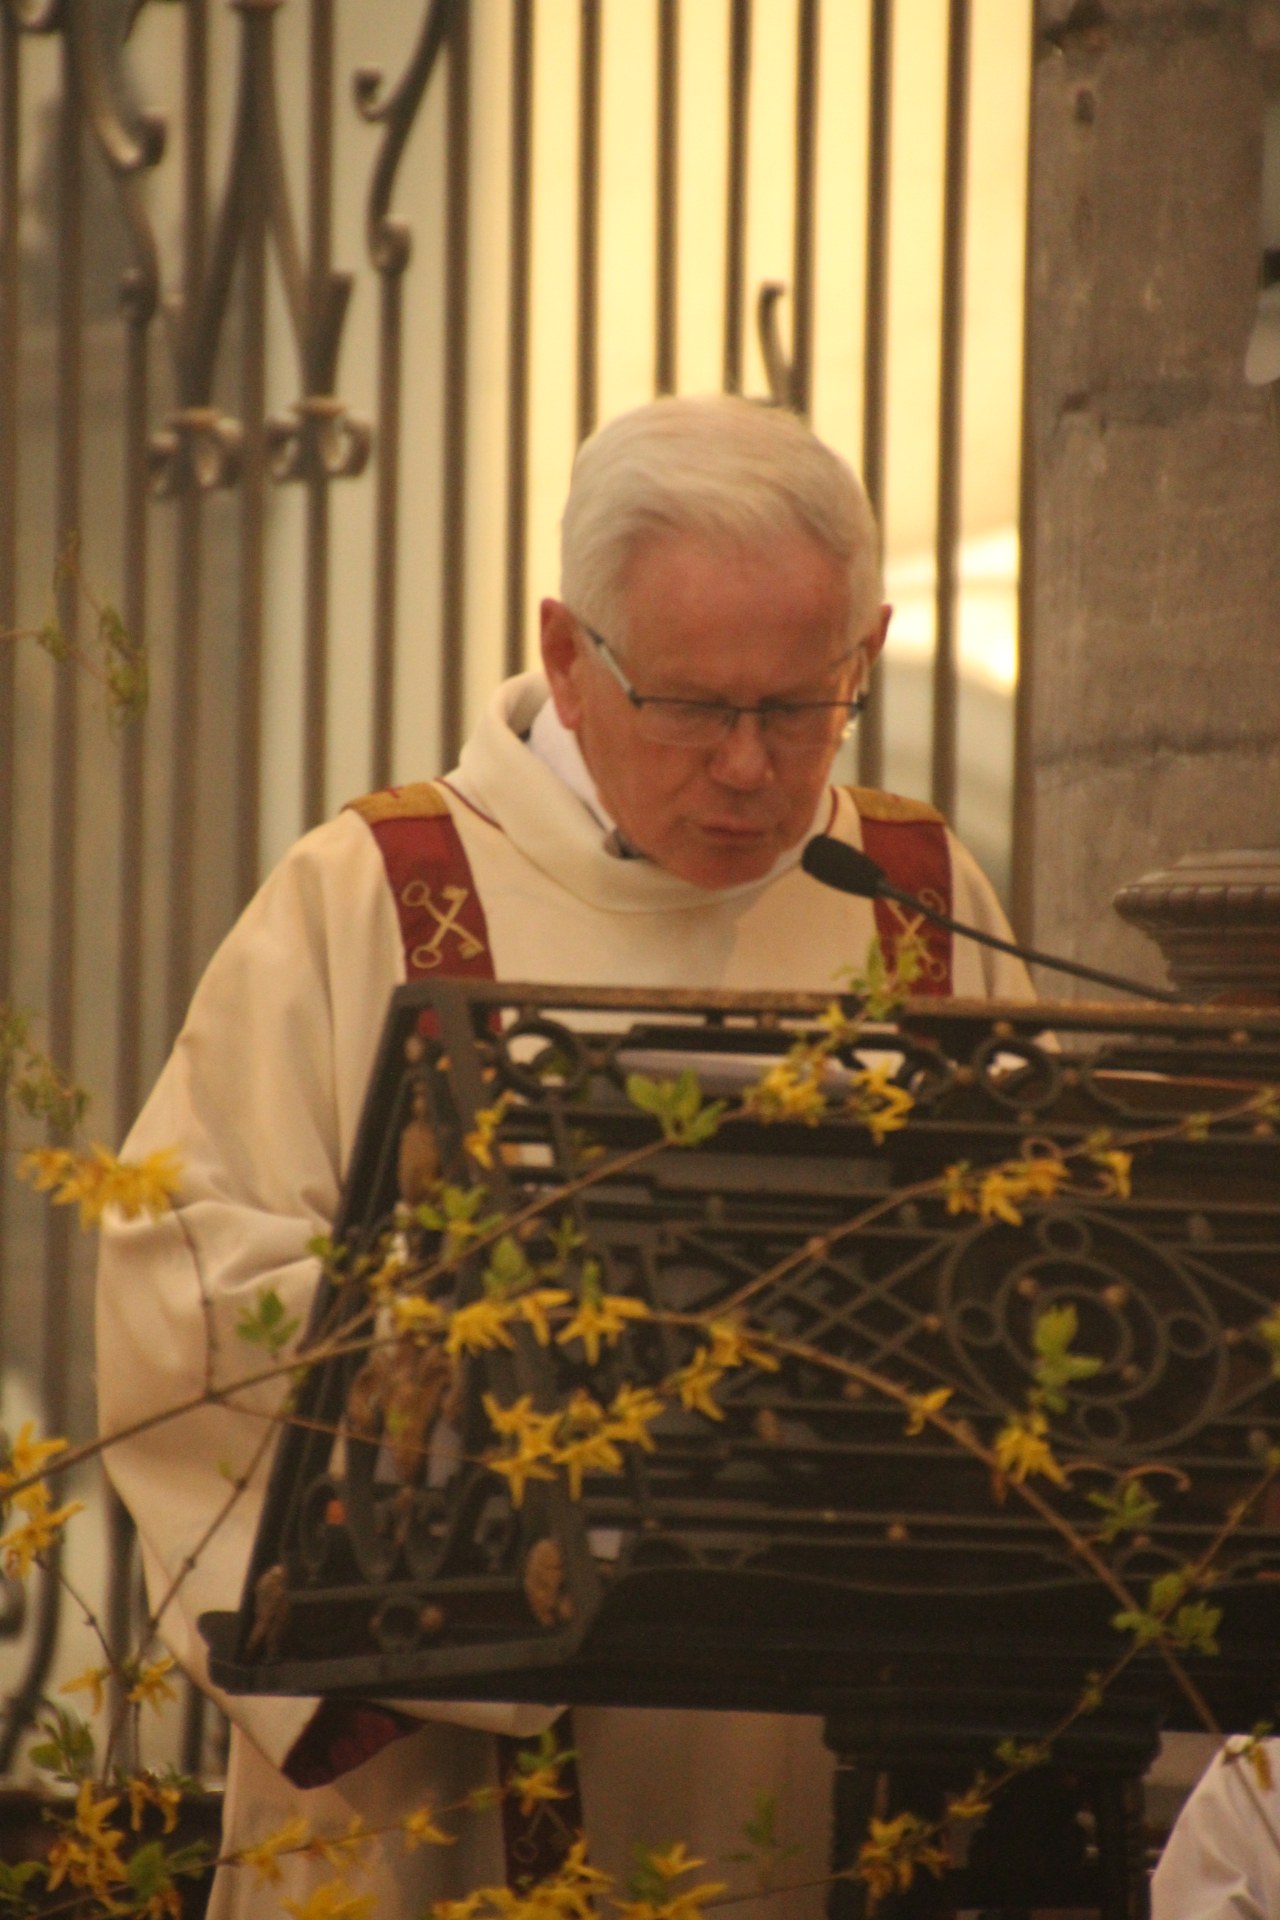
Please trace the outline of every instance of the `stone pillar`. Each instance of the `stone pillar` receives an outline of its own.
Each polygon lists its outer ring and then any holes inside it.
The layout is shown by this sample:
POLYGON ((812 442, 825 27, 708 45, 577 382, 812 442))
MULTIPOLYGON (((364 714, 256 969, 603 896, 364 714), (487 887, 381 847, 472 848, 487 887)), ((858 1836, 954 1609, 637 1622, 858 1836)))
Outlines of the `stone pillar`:
MULTIPOLYGON (((1111 910, 1119 887, 1192 851, 1280 845, 1280 413, 1271 391, 1248 388, 1242 370, 1258 294, 1262 120, 1280 43, 1274 0, 1039 0, 1032 153, 1024 567, 1031 659, 1020 715, 1021 788, 1029 803, 1020 930, 1043 946, 1157 982, 1165 977, 1158 950, 1111 910)), ((1070 991, 1045 977, 1046 992, 1070 991)))

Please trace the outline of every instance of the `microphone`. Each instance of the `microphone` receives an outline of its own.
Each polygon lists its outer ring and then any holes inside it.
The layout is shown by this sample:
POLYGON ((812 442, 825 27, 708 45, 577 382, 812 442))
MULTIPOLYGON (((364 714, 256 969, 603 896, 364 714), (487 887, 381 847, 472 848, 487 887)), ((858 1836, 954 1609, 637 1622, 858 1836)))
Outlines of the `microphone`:
POLYGON ((954 919, 928 906, 920 899, 891 885, 882 868, 868 854, 830 835, 820 834, 810 839, 803 849, 801 864, 805 872, 823 884, 860 897, 892 899, 943 928, 1023 960, 1097 984, 1105 985, 1141 998, 1178 1006, 1184 1004, 1180 995, 1014 943, 954 919))

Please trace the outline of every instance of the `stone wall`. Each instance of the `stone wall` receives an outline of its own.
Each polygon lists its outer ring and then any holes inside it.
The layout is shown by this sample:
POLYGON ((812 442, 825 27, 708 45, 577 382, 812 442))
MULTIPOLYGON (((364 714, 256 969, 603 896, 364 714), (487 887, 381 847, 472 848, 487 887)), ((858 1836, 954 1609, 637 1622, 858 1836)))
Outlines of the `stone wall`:
POLYGON ((1164 976, 1157 950, 1110 910, 1118 886, 1191 850, 1280 844, 1280 413, 1270 389, 1249 388, 1241 370, 1257 303, 1262 127, 1269 89, 1279 84, 1280 8, 1238 0, 1040 0, 1033 125, 1027 447, 1026 600, 1034 648, 1022 717, 1023 777, 1032 797, 1031 896, 1021 929, 1042 945, 1157 981, 1164 976))

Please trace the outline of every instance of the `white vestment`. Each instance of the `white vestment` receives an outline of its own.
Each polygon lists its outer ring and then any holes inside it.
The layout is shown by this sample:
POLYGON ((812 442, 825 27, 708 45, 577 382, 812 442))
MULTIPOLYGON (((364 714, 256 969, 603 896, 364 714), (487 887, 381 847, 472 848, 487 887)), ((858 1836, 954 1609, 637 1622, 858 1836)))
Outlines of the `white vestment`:
MULTIPOLYGON (((254 1371, 266 1357, 237 1337, 237 1321, 269 1285, 304 1325, 318 1270, 305 1245, 333 1222, 390 990, 405 978, 401 934, 382 859, 365 821, 350 811, 302 838, 273 872, 211 961, 169 1062, 125 1147, 132 1158, 165 1146, 182 1156, 180 1206, 160 1219, 107 1224, 98 1285, 98 1364, 102 1429, 108 1434, 254 1371)), ((801 871, 797 846, 760 882, 707 892, 640 858, 617 858, 582 799, 520 740, 547 696, 541 675, 526 675, 500 689, 449 780, 450 804, 484 909, 496 977, 573 985, 830 990, 846 967, 861 967, 874 929, 870 903, 830 891, 801 871)), ((780 1835, 800 1844, 795 1879, 826 1872, 831 1764, 815 1720, 754 1715, 576 1710, 573 1724, 594 1861, 625 1874, 635 1841, 660 1847, 681 1838, 713 1864, 738 1847, 758 1789, 777 1795, 780 1835)), ((184 1666, 207 1687, 205 1652, 195 1621, 205 1609, 236 1609, 259 1516, 279 1386, 238 1392, 235 1409, 209 1405, 109 1448, 108 1469, 138 1525, 152 1606, 164 1605, 162 1633, 184 1666)), ((484 1725, 520 1732, 544 1723, 542 1710, 422 1708, 427 1724, 327 1787, 300 1792, 277 1770, 314 1710, 312 1700, 217 1697, 234 1722, 224 1845, 245 1846, 302 1808, 318 1830, 344 1831, 353 1811, 382 1826, 429 1798, 439 1806, 490 1775, 493 1745, 484 1725)), ((352 1887, 376 1892, 380 1920, 417 1920, 426 1900, 503 1878, 496 1815, 464 1819, 458 1847, 408 1852, 394 1833, 352 1887)), ((1031 987, 1022 965, 960 940, 953 957, 955 994, 1029 999, 1031 987)), ((1008 937, 991 887, 959 843, 951 841, 954 916, 1008 937)), ((272 1910, 272 1893, 240 1868, 219 1873, 211 1920, 246 1920, 272 1910)), ((859 817, 847 794, 828 791, 813 824, 860 845, 859 817)), ((302 1899, 332 1868, 296 1857, 285 1861, 284 1893, 302 1899)), ((819 1916, 824 1896, 819 1890, 780 1901, 774 1911, 819 1916)))
POLYGON ((1280 1740, 1265 1740, 1261 1747, 1275 1784, 1265 1786, 1241 1749, 1245 1743, 1234 1739, 1206 1771, 1177 1819, 1152 1880, 1152 1920, 1274 1920, 1280 1913, 1280 1740))

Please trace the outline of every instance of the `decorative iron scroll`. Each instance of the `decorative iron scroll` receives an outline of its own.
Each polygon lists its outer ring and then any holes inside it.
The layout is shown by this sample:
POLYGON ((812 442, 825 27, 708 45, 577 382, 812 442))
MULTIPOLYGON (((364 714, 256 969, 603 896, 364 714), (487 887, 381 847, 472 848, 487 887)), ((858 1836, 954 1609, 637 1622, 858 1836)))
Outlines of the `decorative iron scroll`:
MULTIPOLYGON (((351 1255, 432 1260, 439 1239, 405 1223, 435 1177, 487 1184, 486 1210, 521 1211, 564 1186, 570 1195, 527 1229, 531 1258, 556 1223, 571 1218, 608 1294, 679 1314, 736 1313, 782 1340, 850 1360, 921 1395, 950 1387, 949 1413, 987 1434, 1027 1402, 1036 1318, 1051 1306, 1076 1309, 1079 1351, 1101 1362, 1054 1423, 1054 1448, 1073 1473, 1062 1507, 1088 1533, 1089 1495, 1134 1465, 1162 1461, 1158 1516, 1113 1561, 1131 1586, 1189 1562, 1254 1485, 1280 1419, 1280 1387, 1259 1325, 1274 1309, 1280 1277, 1280 1142, 1270 1122, 1236 1111, 1252 1087, 1280 1084, 1280 1017, 1083 1009, 912 1002, 898 1024, 872 1024, 837 1058, 846 1074, 874 1064, 915 1100, 909 1123, 878 1143, 837 1109, 814 1125, 729 1118, 706 1146, 664 1148, 628 1169, 657 1126, 627 1098, 629 1073, 669 1080, 691 1065, 708 1094, 740 1091, 823 1012, 814 997, 652 995, 442 983, 401 989, 394 1002, 338 1229, 351 1255), (1019 1222, 950 1212, 943 1194, 917 1190, 949 1168, 1079 1147, 1098 1131, 1160 1134, 1134 1158, 1131 1190, 1025 1199, 1019 1222), (468 1161, 465 1140, 504 1094, 491 1172, 468 1161)), ((241 1615, 208 1620, 222 1684, 278 1692, 339 1688, 820 1708, 859 1659, 976 1660, 1086 1663, 1117 1639, 1107 1625, 1116 1604, 1044 1520, 941 1434, 905 1435, 902 1405, 785 1353, 779 1371, 726 1375, 719 1420, 669 1407, 618 1473, 586 1473, 578 1500, 559 1484, 529 1483, 520 1504, 481 1457, 495 1444, 483 1398, 550 1409, 589 1381, 600 1399, 668 1376, 693 1353, 691 1328, 638 1317, 589 1369, 577 1348, 517 1330, 514 1348, 451 1361, 440 1345, 399 1340, 312 1366, 281 1444, 241 1615)), ((1280 1532, 1265 1502, 1238 1528, 1229 1555, 1224 1646, 1239 1626, 1255 1693, 1280 1679, 1280 1532)), ((381 1334, 363 1280, 323 1285, 311 1330, 381 1334)), ((448 1285, 461 1303, 481 1297, 483 1258, 448 1285)))

